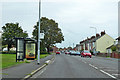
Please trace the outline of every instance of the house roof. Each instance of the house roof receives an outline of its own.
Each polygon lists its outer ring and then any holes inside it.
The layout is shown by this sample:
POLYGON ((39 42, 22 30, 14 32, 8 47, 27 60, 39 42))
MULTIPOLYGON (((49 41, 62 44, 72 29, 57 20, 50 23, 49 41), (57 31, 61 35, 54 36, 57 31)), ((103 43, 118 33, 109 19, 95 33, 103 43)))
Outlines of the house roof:
POLYGON ((120 40, 120 35, 119 37, 115 40, 120 40))
POLYGON ((107 33, 103 34, 102 36, 97 37, 92 40, 92 42, 94 42, 106 34, 107 33))
POLYGON ((112 45, 107 48, 105 49, 109 49, 113 47, 115 45, 112 45))
POLYGON ((96 40, 100 38, 106 34, 105 31, 103 32, 101 32, 101 37, 97 32, 96 36, 93 36, 89 38, 87 37, 88 38, 80 42, 80 44, 85 43, 91 42, 95 42, 96 40))

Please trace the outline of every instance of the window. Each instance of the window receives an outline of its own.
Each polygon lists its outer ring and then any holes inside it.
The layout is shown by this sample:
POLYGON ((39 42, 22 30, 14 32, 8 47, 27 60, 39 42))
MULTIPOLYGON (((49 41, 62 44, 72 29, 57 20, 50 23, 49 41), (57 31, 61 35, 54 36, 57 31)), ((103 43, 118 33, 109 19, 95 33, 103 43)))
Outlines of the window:
POLYGON ((91 53, 88 51, 84 51, 84 53, 91 53))

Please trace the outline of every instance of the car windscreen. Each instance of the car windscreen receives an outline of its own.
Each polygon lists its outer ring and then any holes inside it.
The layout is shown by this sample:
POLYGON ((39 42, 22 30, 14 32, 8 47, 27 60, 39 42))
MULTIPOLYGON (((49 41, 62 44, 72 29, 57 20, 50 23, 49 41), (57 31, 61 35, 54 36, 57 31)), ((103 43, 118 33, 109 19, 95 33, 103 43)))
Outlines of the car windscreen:
POLYGON ((91 53, 88 51, 84 51, 84 53, 91 53))

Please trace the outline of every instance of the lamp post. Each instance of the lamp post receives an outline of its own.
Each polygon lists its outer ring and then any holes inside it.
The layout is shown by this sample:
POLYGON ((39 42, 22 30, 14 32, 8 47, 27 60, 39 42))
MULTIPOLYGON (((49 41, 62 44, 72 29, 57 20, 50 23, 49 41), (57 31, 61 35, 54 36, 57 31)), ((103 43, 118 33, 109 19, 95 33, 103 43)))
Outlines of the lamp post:
POLYGON ((97 28, 95 27, 89 27, 95 29, 95 35, 97 32, 97 28))
MULTIPOLYGON (((95 27, 89 27, 95 29, 95 34, 97 34, 97 28, 95 27)), ((97 48, 97 42, 95 48, 96 50, 97 48)), ((96 56, 96 51, 95 54, 96 56)))
POLYGON ((40 10, 41 6, 41 0, 39 0, 39 20, 38 33, 38 66, 40 63, 40 14, 41 10, 40 12, 41 8, 40 10))

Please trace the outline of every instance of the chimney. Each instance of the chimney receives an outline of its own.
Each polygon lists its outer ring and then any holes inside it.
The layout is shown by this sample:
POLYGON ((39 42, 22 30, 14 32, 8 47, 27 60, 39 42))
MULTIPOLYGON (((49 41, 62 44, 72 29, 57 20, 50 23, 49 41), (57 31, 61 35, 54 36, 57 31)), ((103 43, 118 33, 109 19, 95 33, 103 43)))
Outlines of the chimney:
POLYGON ((94 39, 95 37, 96 36, 92 36, 91 39, 94 39))
POLYGON ((96 37, 99 37, 101 35, 97 34, 96 33, 96 37))
POLYGON ((101 35, 102 37, 105 33, 105 29, 104 32, 101 32, 101 35))

